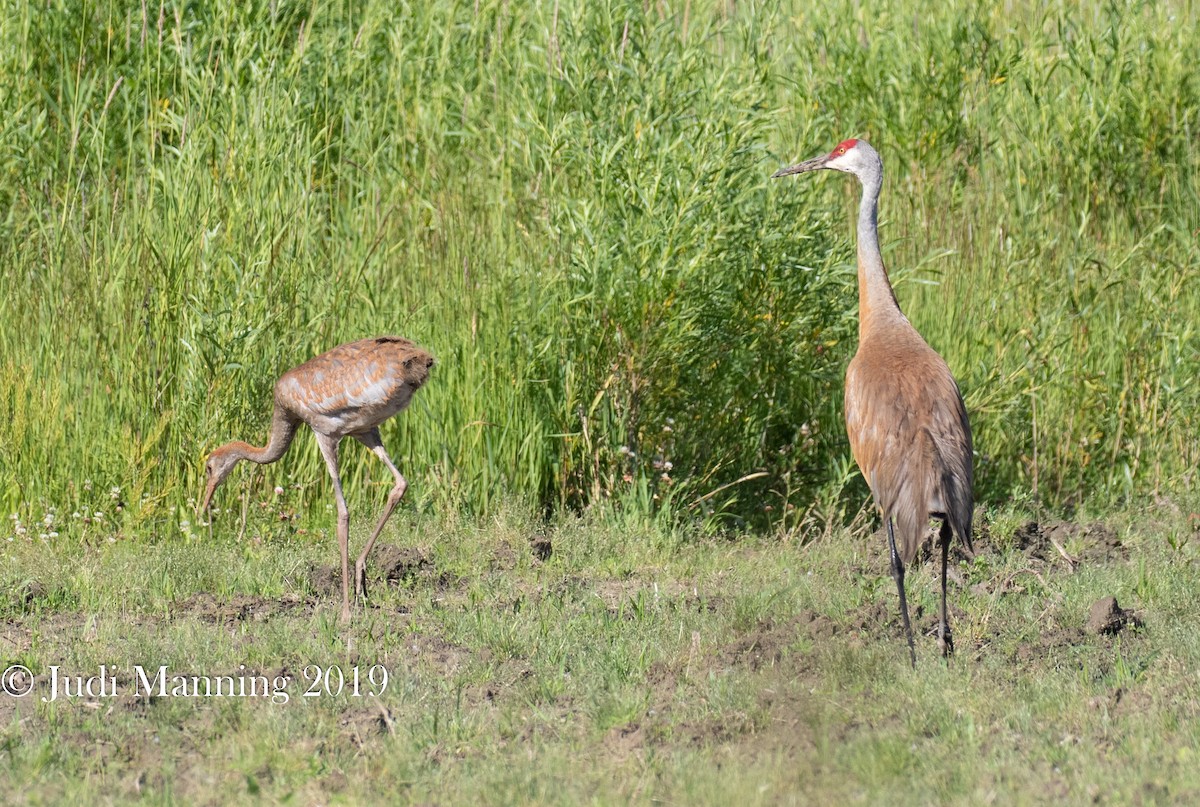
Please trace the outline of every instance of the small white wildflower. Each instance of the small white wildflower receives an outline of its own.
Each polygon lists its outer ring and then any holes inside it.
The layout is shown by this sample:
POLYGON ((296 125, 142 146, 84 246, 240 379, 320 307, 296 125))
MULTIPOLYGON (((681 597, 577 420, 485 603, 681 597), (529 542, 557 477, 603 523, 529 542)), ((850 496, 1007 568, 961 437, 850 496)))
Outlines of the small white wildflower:
POLYGON ((663 466, 666 471, 671 471, 673 468, 673 464, 670 460, 663 462, 663 466))
POLYGON ((56 531, 51 531, 47 534, 49 538, 54 539, 59 537, 59 533, 56 531))
POLYGON ((121 490, 119 486, 115 486, 110 489, 110 498, 114 500, 119 499, 121 494, 121 490))
POLYGON ((275 486, 274 491, 275 495, 282 495, 284 492, 284 488, 280 486, 276 485, 278 486, 275 486))
POLYGON ((98 521, 103 520, 104 516, 102 512, 97 510, 92 513, 93 518, 98 521))
POLYGON ((74 511, 72 514, 72 518, 73 518, 77 519, 81 517, 81 513, 78 511, 74 511))
POLYGON ((93 489, 93 485, 92 480, 86 479, 84 482, 84 489, 89 492, 93 489))
POLYGON ((39 533, 39 538, 44 541, 49 537, 46 533, 39 533))
POLYGON ((187 530, 190 526, 190 522, 187 520, 182 520, 180 523, 180 529, 187 530))

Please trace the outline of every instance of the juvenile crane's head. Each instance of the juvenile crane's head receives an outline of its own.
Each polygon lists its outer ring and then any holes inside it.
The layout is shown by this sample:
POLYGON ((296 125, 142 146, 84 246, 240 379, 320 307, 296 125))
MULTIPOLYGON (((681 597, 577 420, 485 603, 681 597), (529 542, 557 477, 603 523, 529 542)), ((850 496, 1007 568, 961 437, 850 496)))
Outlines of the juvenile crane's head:
POLYGON ((205 462, 206 480, 206 486, 199 512, 203 513, 208 509, 216 489, 226 478, 243 456, 242 448, 245 444, 231 443, 214 450, 205 462))
POLYGON ((834 148, 831 152, 779 170, 771 176, 778 177, 824 169, 835 170, 853 174, 862 180, 882 175, 882 162, 877 152, 864 140, 847 139, 834 148))

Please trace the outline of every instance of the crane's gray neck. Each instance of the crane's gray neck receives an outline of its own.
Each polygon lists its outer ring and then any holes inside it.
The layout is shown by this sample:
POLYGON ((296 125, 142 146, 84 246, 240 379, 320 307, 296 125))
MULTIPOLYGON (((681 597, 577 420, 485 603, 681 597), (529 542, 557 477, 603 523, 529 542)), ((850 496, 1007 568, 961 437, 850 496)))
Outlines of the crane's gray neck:
POLYGON ((882 165, 876 162, 863 170, 859 177, 863 189, 857 226, 857 243, 860 308, 860 340, 871 319, 903 319, 883 262, 878 237, 877 212, 878 201, 882 185, 882 165))

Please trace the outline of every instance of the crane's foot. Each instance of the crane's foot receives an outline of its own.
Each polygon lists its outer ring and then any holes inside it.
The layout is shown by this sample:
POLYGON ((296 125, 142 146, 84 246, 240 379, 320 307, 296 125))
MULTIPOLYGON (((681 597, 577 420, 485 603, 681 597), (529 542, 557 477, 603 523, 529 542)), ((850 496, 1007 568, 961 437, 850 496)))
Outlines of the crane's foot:
POLYGON ((367 579, 365 564, 362 560, 356 563, 355 572, 355 585, 356 597, 360 598, 365 600, 367 595, 367 587, 366 583, 367 579))
POLYGON ((948 658, 954 654, 954 644, 952 636, 948 626, 939 630, 938 643, 939 648, 943 657, 948 658))

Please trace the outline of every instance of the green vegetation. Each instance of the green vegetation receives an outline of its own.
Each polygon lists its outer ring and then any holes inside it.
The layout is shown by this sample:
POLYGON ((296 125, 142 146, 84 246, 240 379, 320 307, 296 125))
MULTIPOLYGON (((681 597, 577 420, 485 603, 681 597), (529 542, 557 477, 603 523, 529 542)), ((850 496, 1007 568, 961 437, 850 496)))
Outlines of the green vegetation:
POLYGON ((1021 510, 998 511, 981 523, 979 559, 955 564, 952 609, 959 656, 944 665, 933 637, 938 591, 935 562, 918 565, 908 577, 918 635, 918 668, 910 669, 886 565, 876 536, 838 532, 808 544, 750 537, 736 542, 568 519, 548 526, 506 509, 487 521, 423 518, 403 527, 403 546, 383 545, 373 566, 372 602, 347 630, 338 623, 339 579, 329 576, 334 547, 307 541, 117 544, 99 549, 11 544, 0 550, 0 651, 39 675, 34 694, 20 700, 0 695, 0 789, 7 803, 234 803, 256 795, 266 804, 392 803, 441 804, 861 804, 1192 803, 1200 794, 1200 704, 1195 696, 1200 657, 1195 524, 1160 510, 1033 535, 1021 510), (261 697, 133 697, 136 664, 181 675, 290 675, 286 704, 261 697), (96 675, 103 663, 119 682, 119 695, 38 702, 49 695, 50 664, 76 675, 96 675), (307 665, 360 667, 360 693, 305 697, 307 665), (1095 636, 1084 629, 1092 602, 1112 594, 1145 625, 1095 636), (365 672, 376 664, 388 668, 389 685, 374 699, 365 672), (1055 540, 1080 564, 1073 572, 1052 545, 1055 540), (553 552, 542 562, 530 550, 531 539, 553 552))
MULTIPOLYGON (((1032 488, 1049 503, 1187 489, 1196 460, 1197 232, 1200 227, 1200 46, 1194 6, 1179 3, 990 5, 963 1, 933 16, 911 2, 869 11, 852 2, 773 7, 623 3, 199 3, 154 7, 62 2, 53 14, 21 2, 5 7, 0 47, 0 506, 30 518, 87 504, 83 483, 122 488, 125 534, 173 534, 199 486, 200 457, 219 441, 265 433, 271 383, 286 368, 343 340, 394 331, 423 342, 441 359, 434 382, 386 433, 421 502, 488 512, 513 495, 554 508, 613 498, 640 512, 727 512, 778 528, 796 526, 812 503, 844 500, 848 455, 840 419, 840 377, 856 341, 851 182, 768 180, 773 169, 857 134, 871 138, 886 158, 883 240, 903 307, 960 378, 976 430, 979 496, 993 502, 1032 488)), ((319 454, 307 441, 276 469, 241 473, 224 497, 263 496, 282 479, 303 485, 303 504, 326 501, 319 454)), ((350 489, 379 474, 369 457, 349 451, 350 489)))

